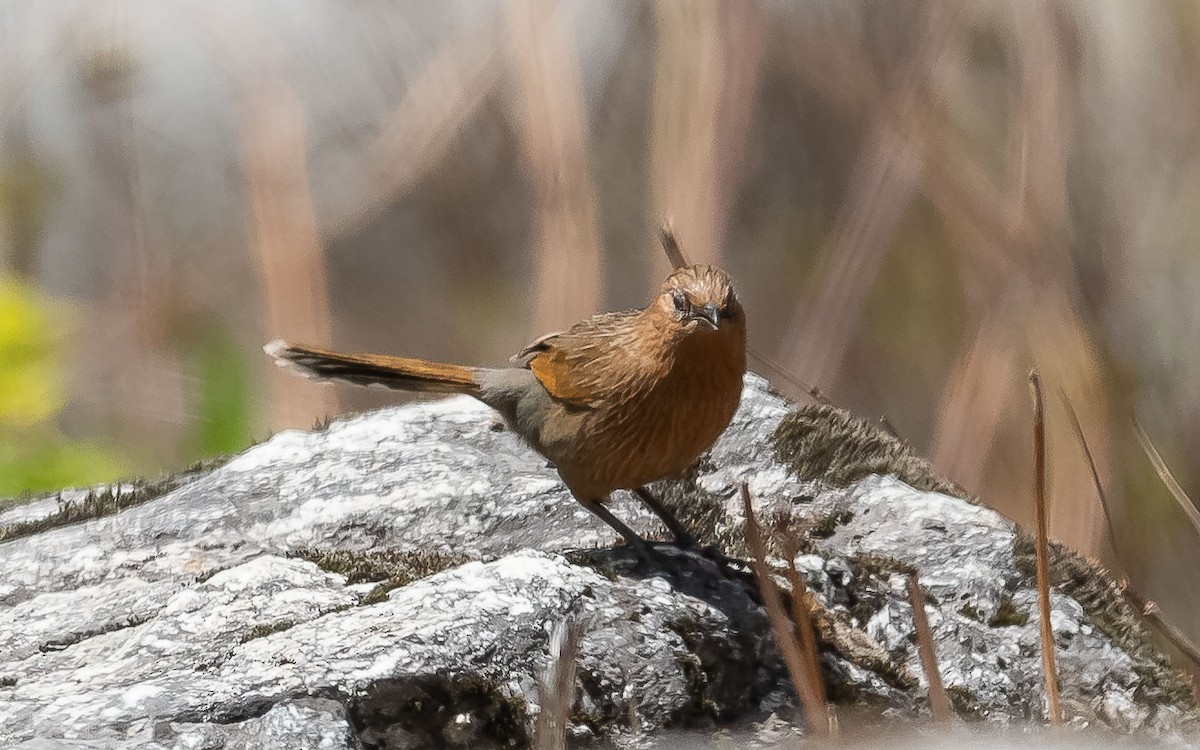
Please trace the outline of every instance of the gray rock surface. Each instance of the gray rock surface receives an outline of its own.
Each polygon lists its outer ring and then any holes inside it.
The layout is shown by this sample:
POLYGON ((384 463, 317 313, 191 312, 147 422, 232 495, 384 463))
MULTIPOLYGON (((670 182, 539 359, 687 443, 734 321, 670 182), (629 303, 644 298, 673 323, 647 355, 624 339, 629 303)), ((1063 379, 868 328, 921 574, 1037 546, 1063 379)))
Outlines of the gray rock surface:
MULTIPOLYGON (((37 531, 19 524, 53 522, 63 503, 45 501, 0 519, 0 609, 0 746, 138 748, 197 747, 496 747, 526 743, 539 706, 538 678, 549 662, 550 633, 569 617, 585 624, 572 720, 577 739, 599 734, 618 741, 637 733, 675 727, 743 726, 790 707, 792 696, 752 588, 698 556, 664 550, 662 566, 637 566, 610 531, 570 498, 550 468, 471 399, 454 398, 337 420, 322 432, 285 432, 217 467, 168 482, 118 513, 37 531)), ((1035 594, 1021 535, 1002 516, 958 498, 910 486, 945 487, 889 439, 825 409, 793 413, 750 375, 742 408, 717 446, 687 478, 657 488, 702 533, 735 550, 742 522, 736 488, 745 480, 769 524, 787 517, 805 552, 796 559, 823 607, 822 662, 832 700, 883 716, 920 716, 926 702, 902 568, 919 568, 944 679, 961 716, 1005 722, 1038 721, 1043 711, 1035 594), (865 478, 841 481, 852 463, 865 478), (868 472, 896 471, 910 483, 868 472)), ((1183 737, 1194 725, 1183 690, 1107 582, 1062 552, 1053 610, 1064 699, 1073 723, 1183 737)), ((657 531, 651 515, 624 498, 613 510, 641 532, 657 531)))

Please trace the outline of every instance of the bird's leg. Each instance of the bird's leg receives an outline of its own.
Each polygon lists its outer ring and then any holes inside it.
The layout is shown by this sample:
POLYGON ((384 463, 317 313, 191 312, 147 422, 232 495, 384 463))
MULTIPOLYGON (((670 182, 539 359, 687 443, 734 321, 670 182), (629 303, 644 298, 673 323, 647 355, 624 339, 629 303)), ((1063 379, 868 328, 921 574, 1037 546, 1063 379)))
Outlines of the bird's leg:
POLYGON ((650 547, 645 540, 614 515, 600 501, 587 501, 582 503, 588 510, 621 535, 628 545, 632 549, 644 560, 649 561, 654 559, 654 555, 650 547))
POLYGON ((659 500, 644 486, 639 486, 632 490, 637 497, 658 516, 674 537, 676 545, 684 549, 696 549, 698 544, 695 538, 666 506, 659 500))

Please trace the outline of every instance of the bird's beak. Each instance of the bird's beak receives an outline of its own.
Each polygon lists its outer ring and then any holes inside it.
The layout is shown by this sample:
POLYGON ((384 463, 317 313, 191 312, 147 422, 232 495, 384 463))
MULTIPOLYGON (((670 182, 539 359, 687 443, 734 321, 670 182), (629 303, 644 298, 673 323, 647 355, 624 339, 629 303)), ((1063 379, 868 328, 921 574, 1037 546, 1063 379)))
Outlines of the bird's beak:
POLYGON ((696 320, 706 325, 712 330, 717 330, 719 326, 720 314, 715 305, 709 303, 698 309, 693 309, 691 317, 696 320))

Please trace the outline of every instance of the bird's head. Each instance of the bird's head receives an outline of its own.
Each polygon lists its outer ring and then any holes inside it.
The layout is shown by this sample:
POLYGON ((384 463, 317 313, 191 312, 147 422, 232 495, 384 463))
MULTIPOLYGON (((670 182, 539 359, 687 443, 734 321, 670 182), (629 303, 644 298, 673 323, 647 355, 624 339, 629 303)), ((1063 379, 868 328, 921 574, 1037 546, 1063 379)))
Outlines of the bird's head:
POLYGON ((731 279, 723 270, 709 265, 695 265, 676 270, 663 284, 659 294, 652 307, 675 325, 685 334, 720 332, 724 329, 743 330, 745 323, 744 312, 736 296, 731 279))

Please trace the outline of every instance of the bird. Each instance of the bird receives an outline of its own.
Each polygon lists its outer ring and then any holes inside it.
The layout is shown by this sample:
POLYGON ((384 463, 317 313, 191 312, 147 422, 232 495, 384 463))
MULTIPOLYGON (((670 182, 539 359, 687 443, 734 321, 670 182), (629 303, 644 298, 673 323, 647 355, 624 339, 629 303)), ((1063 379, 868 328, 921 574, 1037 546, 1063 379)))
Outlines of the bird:
POLYGON ((643 558, 651 555, 650 545, 606 508, 606 501, 618 490, 632 491, 665 525, 680 548, 697 548, 696 540, 670 510, 645 487, 649 483, 681 474, 712 446, 730 422, 740 402, 746 365, 746 317, 729 275, 717 266, 701 264, 676 268, 644 309, 595 314, 563 331, 541 336, 515 355, 505 367, 478 367, 381 354, 346 354, 275 340, 262 347, 279 365, 315 379, 425 393, 470 395, 498 412, 508 427, 553 465, 575 500, 613 529, 643 558))

